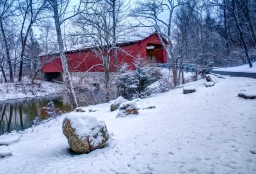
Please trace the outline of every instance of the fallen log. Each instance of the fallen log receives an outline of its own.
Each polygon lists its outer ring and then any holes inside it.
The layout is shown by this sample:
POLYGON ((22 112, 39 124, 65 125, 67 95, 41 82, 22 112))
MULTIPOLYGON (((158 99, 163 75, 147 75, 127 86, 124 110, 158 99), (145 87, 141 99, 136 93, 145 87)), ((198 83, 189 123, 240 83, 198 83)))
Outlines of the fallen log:
POLYGON ((256 94, 249 94, 243 93, 239 93, 238 96, 239 97, 246 99, 256 99, 256 94))
POLYGON ((196 89, 193 87, 184 87, 183 90, 183 94, 186 94, 196 92, 196 89))

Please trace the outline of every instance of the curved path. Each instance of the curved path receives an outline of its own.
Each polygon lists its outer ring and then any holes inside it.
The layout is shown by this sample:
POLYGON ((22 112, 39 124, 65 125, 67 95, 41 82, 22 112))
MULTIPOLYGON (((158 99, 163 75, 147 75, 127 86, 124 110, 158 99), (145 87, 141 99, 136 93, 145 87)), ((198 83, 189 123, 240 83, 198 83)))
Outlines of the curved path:
POLYGON ((247 77, 256 79, 256 73, 241 72, 237 72, 223 71, 219 71, 213 70, 210 72, 222 75, 228 75, 236 77, 247 77))

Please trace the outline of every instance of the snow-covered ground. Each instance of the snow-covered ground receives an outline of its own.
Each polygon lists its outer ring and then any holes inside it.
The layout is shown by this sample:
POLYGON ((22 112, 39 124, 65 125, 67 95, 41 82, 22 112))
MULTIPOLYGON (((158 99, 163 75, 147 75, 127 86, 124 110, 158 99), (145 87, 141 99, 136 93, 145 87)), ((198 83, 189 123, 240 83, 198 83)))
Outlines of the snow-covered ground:
POLYGON ((247 72, 256 73, 256 62, 253 62, 253 66, 251 69, 248 64, 243 65, 235 67, 219 68, 214 68, 215 71, 222 71, 237 72, 247 72))
POLYGON ((58 93, 62 93, 64 90, 64 89, 63 85, 55 83, 43 81, 38 81, 37 84, 33 85, 33 86, 29 83, 0 83, 0 101, 15 99, 32 98, 35 97, 44 96, 58 93))
POLYGON ((175 173, 228 173, 233 174, 237 173, 256 174, 256 117, 255 112, 256 104, 256 100, 248 100, 238 97, 238 93, 246 91, 256 93, 256 79, 244 78, 226 77, 226 79, 215 79, 217 82, 214 87, 206 88, 203 80, 192 83, 191 86, 196 87, 196 92, 184 95, 181 88, 165 93, 155 95, 149 98, 143 99, 138 102, 139 111, 139 115, 122 118, 115 118, 118 111, 110 112, 110 105, 109 103, 85 107, 86 112, 80 114, 86 114, 104 120, 110 133, 111 138, 103 149, 96 150, 88 154, 78 155, 72 155, 67 151, 68 143, 65 137, 62 133, 62 122, 65 115, 35 127, 30 128, 22 132, 0 136, 1 139, 20 136, 20 140, 8 146, 13 155, 0 159, 0 174, 6 174, 29 173, 33 174, 40 173, 88 173, 92 174, 107 173, 154 173, 158 174, 175 173), (155 109, 142 109, 150 106, 155 106, 155 109), (92 108, 98 110, 95 112, 87 112, 92 108))

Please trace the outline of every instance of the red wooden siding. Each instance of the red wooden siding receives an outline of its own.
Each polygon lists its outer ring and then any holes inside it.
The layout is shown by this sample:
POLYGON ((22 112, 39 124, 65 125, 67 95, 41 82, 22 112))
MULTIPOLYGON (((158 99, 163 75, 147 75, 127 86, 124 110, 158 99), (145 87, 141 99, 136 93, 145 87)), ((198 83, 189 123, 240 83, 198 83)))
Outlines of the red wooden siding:
MULTIPOLYGON (((158 36, 155 34, 153 34, 148 37, 142 40, 135 42, 129 43, 119 44, 118 55, 118 61, 119 65, 126 63, 128 64, 130 69, 135 69, 134 61, 139 55, 145 62, 147 58, 147 46, 156 44, 161 45, 158 36)), ((70 72, 84 72, 88 71, 93 72, 103 72, 103 67, 97 65, 102 63, 101 59, 96 56, 94 52, 90 49, 86 49, 84 50, 71 52, 71 51, 65 53, 67 57, 70 72)), ((42 69, 42 72, 46 73, 49 72, 63 72, 60 59, 58 55, 52 55, 47 58, 45 56, 41 56, 40 58, 42 65, 44 61, 48 60, 49 63, 45 64, 42 69)), ((159 63, 166 63, 166 55, 164 49, 157 50, 156 48, 155 53, 159 63)), ((113 50, 111 53, 110 67, 110 71, 114 72, 113 50)))

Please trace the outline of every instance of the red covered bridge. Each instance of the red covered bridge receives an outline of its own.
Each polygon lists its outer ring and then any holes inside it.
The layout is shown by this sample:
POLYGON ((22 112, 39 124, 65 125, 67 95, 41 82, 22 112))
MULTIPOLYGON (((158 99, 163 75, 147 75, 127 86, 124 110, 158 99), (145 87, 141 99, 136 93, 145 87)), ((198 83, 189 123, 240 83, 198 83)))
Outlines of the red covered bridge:
MULTIPOLYGON (((134 62, 136 58, 140 57, 145 61, 152 60, 152 59, 158 63, 167 63, 166 53, 159 39, 157 34, 154 33, 147 37, 141 40, 137 41, 121 43, 117 45, 120 49, 117 49, 118 61, 119 66, 125 63, 127 63, 130 69, 135 69, 134 62)), ((94 48, 87 48, 73 51, 69 51, 65 52, 67 58, 69 70, 71 72, 103 72, 102 60, 98 57, 97 57, 96 53, 92 50, 94 48)), ((56 77, 60 75, 63 71, 60 58, 58 54, 47 56, 40 56, 41 64, 44 64, 41 72, 45 73, 45 77, 49 80, 56 77), (43 63, 48 62, 50 63, 43 63)), ((114 73, 115 67, 114 69, 113 50, 110 53, 110 71, 114 73)))

